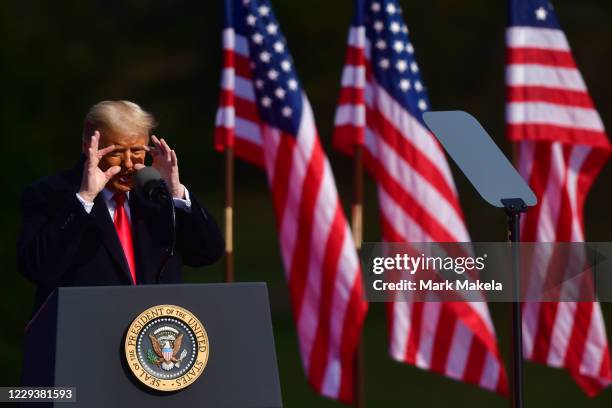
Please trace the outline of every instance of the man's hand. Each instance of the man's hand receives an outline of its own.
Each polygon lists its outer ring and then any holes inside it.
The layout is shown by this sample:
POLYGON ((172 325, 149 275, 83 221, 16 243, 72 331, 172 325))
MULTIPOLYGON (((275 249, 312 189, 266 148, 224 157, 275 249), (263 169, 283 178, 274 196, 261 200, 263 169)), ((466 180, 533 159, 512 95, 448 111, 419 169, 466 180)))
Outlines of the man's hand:
POLYGON ((100 133, 96 130, 94 134, 90 139, 87 149, 85 151, 86 156, 80 188, 78 193, 80 197, 89 202, 93 202, 95 198, 106 185, 109 180, 121 170, 121 166, 112 166, 103 172, 98 166, 101 158, 115 149, 115 145, 111 145, 99 150, 100 133))
POLYGON ((179 175, 178 160, 175 151, 171 149, 163 138, 161 140, 153 135, 151 139, 156 149, 150 149, 150 152, 153 158, 153 162, 152 166, 158 171, 164 180, 173 198, 185 199, 184 188, 180 182, 179 175))

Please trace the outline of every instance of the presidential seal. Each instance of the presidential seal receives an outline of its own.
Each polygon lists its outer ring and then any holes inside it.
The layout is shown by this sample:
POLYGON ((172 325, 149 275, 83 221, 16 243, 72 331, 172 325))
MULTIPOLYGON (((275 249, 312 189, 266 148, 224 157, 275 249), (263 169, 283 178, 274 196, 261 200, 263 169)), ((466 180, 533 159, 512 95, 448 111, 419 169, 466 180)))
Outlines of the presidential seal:
POLYGON ((172 305, 157 305, 144 311, 134 319, 127 331, 125 342, 125 355, 129 368, 139 381, 151 388, 161 391, 174 391, 190 386, 202 373, 207 363, 209 355, 209 347, 208 336, 202 323, 189 311, 181 307, 172 305))

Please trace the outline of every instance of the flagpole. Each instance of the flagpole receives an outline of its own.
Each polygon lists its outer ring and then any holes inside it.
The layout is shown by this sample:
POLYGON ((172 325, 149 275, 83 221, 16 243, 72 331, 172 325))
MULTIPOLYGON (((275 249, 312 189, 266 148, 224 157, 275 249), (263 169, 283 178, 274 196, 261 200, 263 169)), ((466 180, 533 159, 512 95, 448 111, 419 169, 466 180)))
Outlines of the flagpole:
MULTIPOLYGON (((361 250, 363 238, 363 147, 356 144, 353 159, 353 200, 351 212, 351 221, 354 241, 356 249, 359 255, 361 250)), ((365 395, 365 354, 363 332, 362 330, 356 352, 354 365, 355 369, 354 386, 354 396, 353 401, 356 408, 366 408, 365 395)))
MULTIPOLYGON (((234 229, 233 220, 234 198, 234 131, 235 117, 233 93, 230 91, 228 105, 232 108, 229 114, 230 116, 224 124, 231 123, 230 127, 225 129, 222 138, 222 143, 225 155, 225 194, 224 217, 225 249, 225 254, 224 277, 225 282, 230 283, 234 281, 234 256, 233 252, 234 242, 233 233, 234 229)), ((233 0, 223 0, 223 22, 224 26, 223 35, 224 65, 234 67, 233 52, 224 52, 229 49, 232 50, 235 48, 235 38, 233 16, 233 0)), ((226 74, 224 70, 222 82, 227 82, 233 90, 235 83, 235 74, 233 69, 226 74)))
POLYGON ((233 242, 233 218, 234 196, 234 149, 232 145, 225 148, 225 282, 229 283, 234 281, 234 265, 233 242))

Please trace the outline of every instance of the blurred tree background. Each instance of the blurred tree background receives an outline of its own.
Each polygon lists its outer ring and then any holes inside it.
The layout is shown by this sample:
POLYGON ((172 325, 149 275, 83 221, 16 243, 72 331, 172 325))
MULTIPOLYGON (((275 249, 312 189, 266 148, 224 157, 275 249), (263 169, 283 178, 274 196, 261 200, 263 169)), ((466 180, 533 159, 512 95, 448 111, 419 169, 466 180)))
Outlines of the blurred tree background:
MULTIPOLYGON (((0 346, 0 385, 18 385, 20 376, 23 329, 31 314, 33 287, 17 274, 15 246, 20 227, 19 198, 23 188, 37 178, 70 167, 79 157, 82 118, 93 103, 106 99, 131 99, 156 115, 160 124, 156 134, 165 137, 178 152, 182 177, 222 223, 223 193, 223 157, 211 146, 221 64, 221 1, 167 0, 59 0, 54 2, 5 0, 0 3, 0 75, 2 79, 0 133, 3 138, 0 168, 3 192, 0 241, 2 282, 0 305, 4 320, 0 346)), ((504 138, 504 36, 506 3, 502 0, 449 0, 405 1, 401 2, 433 109, 464 109, 476 115, 509 156, 512 148, 504 138)), ((264 173, 245 163, 236 163, 236 269, 238 281, 268 281, 284 402, 287 407, 340 406, 311 392, 302 371, 277 242, 272 208, 264 173)), ((273 5, 314 110, 322 140, 330 158, 345 207, 351 200, 351 160, 332 151, 330 140, 352 6, 351 0, 274 0, 273 5)), ((507 400, 478 388, 391 361, 387 356, 385 320, 382 305, 372 303, 365 330, 367 399, 370 407, 408 405, 435 406, 508 407, 507 400)), ((612 77, 608 71, 612 58, 612 2, 593 0, 558 1, 554 3, 585 80, 608 129, 612 129, 612 77)), ((586 398, 565 372, 527 363, 526 370, 526 398, 527 406, 600 407, 612 405, 612 389, 593 399, 586 398)), ((453 164, 453 169, 473 241, 502 241, 506 238, 504 214, 484 204, 453 164)), ((594 185, 586 206, 587 239, 594 241, 612 241, 609 201, 612 166, 607 165, 594 185)), ((365 241, 379 241, 375 188, 370 179, 366 182, 365 241)), ((503 355, 508 361, 509 304, 495 304, 491 307, 503 355)), ((187 270, 188 282, 222 282, 223 262, 203 270, 187 270)), ((612 339, 612 307, 603 305, 608 324, 608 337, 612 339)))

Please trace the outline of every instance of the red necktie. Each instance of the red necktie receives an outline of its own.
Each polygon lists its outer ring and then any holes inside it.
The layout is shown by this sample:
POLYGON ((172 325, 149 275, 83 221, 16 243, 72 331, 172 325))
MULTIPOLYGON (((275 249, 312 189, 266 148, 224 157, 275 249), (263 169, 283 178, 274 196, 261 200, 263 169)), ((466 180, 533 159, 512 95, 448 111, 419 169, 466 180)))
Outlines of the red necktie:
POLYGON ((134 284, 136 284, 136 272, 133 247, 132 233, 130 224, 124 205, 126 198, 126 193, 118 193, 113 196, 113 199, 116 203, 114 214, 114 224, 129 267, 134 284))

